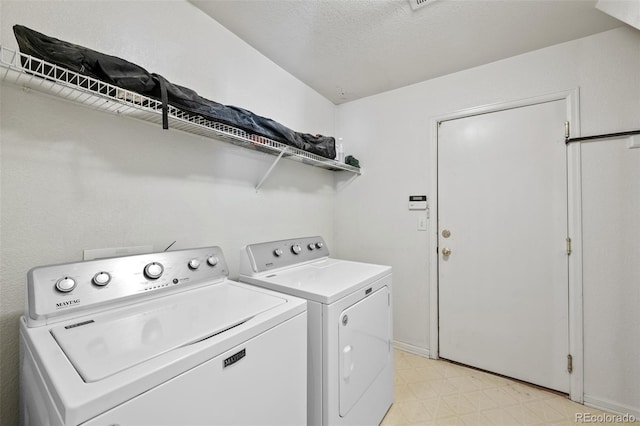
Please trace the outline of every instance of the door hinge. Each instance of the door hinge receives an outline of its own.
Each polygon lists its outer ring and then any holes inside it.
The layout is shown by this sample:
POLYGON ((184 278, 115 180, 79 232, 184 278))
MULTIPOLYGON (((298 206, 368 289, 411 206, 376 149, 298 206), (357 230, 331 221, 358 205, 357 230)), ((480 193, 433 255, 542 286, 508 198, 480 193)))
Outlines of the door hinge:
POLYGON ((567 371, 570 373, 572 373, 573 368, 572 355, 568 354, 570 355, 567 355, 567 371))
POLYGON ((567 237, 566 240, 566 253, 567 255, 571 255, 572 251, 572 242, 570 237, 567 237))
POLYGON ((565 121, 565 140, 568 140, 570 137, 570 123, 569 121, 565 121))

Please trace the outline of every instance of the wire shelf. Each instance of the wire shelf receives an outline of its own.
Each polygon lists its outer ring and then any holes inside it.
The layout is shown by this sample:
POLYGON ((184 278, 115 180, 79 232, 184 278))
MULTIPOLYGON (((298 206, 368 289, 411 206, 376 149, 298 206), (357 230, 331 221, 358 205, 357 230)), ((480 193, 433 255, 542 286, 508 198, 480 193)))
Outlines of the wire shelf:
MULTIPOLYGON (((0 46, 0 76, 1 80, 21 87, 41 92, 98 110, 158 124, 162 124, 162 102, 142 95, 69 70, 43 60, 0 46)), ((238 128, 191 114, 169 105, 168 110, 169 127, 175 129, 213 139, 220 140, 251 149, 333 171, 346 171, 361 175, 361 169, 336 161, 328 159, 259 135, 251 134, 238 128)))

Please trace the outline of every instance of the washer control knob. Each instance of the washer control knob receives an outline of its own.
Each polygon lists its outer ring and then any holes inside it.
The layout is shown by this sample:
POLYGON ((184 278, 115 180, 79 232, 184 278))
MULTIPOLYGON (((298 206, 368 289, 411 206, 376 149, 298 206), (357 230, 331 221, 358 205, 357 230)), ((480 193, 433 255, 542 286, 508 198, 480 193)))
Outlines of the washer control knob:
POLYGON ((144 274, 147 278, 152 279, 157 279, 161 277, 164 271, 164 268, 162 264, 156 262, 152 262, 152 263, 147 264, 144 269, 144 274))
POLYGON ((74 279, 70 277, 66 276, 57 281, 55 285, 56 289, 60 292, 66 293, 71 291, 76 287, 76 283, 74 279))
POLYGON ((216 256, 212 255, 213 256, 208 257, 207 262, 209 265, 213 267, 217 265, 218 263, 218 259, 216 256))
POLYGON ((99 272, 95 274, 92 280, 93 284, 100 286, 104 286, 108 284, 110 282, 111 278, 110 274, 107 272, 102 271, 104 272, 99 272))
POLYGON ((324 245, 323 242, 318 242, 315 244, 316 248, 320 249, 323 248, 324 245))
POLYGON ((310 250, 314 250, 315 248, 315 244, 311 243, 309 244, 308 245, 308 249, 310 250))
POLYGON ((302 250, 300 245, 298 244, 294 244, 293 246, 292 244, 291 251, 296 255, 298 255, 301 251, 302 250))
POLYGON ((200 266, 200 263, 198 259, 194 258, 189 260, 188 265, 189 269, 193 270, 197 270, 200 266))
POLYGON ((276 257, 278 257, 282 256, 283 252, 283 250, 279 248, 276 248, 273 253, 276 257))

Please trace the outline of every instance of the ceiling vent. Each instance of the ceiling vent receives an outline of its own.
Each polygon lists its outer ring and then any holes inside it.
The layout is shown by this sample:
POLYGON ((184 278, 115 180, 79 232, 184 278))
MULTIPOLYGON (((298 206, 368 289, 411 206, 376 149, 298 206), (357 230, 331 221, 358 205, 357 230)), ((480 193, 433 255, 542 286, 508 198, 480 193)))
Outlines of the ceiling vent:
POLYGON ((437 0, 409 0, 411 6, 414 11, 427 5, 435 2, 437 0))

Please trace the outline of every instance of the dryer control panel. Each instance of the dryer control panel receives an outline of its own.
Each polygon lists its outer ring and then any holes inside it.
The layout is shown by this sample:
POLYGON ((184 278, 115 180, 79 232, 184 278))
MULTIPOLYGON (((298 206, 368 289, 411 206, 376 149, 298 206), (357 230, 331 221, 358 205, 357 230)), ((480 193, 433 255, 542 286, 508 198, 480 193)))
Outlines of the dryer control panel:
POLYGON ((154 297, 173 291, 181 291, 186 288, 220 282, 228 277, 228 270, 222 250, 218 247, 199 248, 110 258, 55 265, 37 267, 30 270, 27 278, 27 316, 29 326, 39 325, 78 315, 83 315, 85 311, 103 306, 115 307, 119 304, 128 304, 133 298, 154 297))
POLYGON ((323 238, 319 236, 315 236, 261 243, 248 245, 242 249, 246 251, 247 256, 241 256, 242 261, 248 257, 250 265, 246 263, 241 263, 240 269, 240 273, 246 275, 252 275, 274 269, 291 266, 323 258, 329 256, 329 251, 323 238))

